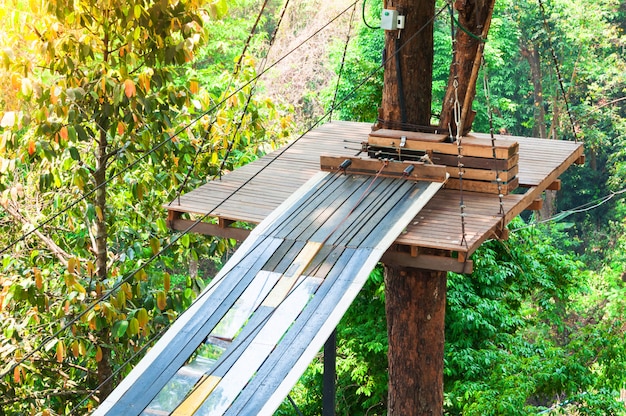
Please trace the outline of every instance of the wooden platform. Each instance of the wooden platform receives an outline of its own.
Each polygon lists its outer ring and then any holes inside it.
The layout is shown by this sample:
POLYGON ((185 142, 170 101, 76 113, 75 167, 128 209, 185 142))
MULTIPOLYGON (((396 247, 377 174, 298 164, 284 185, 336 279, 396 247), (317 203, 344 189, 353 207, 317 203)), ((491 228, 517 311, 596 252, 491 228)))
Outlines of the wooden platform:
POLYGON ((407 225, 442 187, 443 183, 360 175, 348 175, 337 172, 317 174, 268 216, 251 234, 191 307, 179 317, 170 329, 96 411, 93 415, 271 415, 279 406, 323 345, 363 286, 377 262, 407 225))
MULTIPOLYGON (((558 177, 571 165, 584 156, 581 143, 508 136, 496 136, 502 140, 519 142, 519 193, 504 196, 504 219, 499 214, 499 195, 470 192, 463 192, 466 216, 466 245, 462 244, 460 208, 460 191, 450 189, 441 190, 414 219, 383 258, 383 261, 392 261, 397 264, 430 269, 462 272, 471 270, 471 262, 465 261, 486 239, 506 237, 501 227, 523 211, 534 205, 545 189, 558 186, 558 177)), ((230 225, 234 220, 258 224, 303 184, 320 170, 320 155, 356 155, 371 131, 371 123, 334 122, 322 126, 310 132, 289 147, 282 148, 260 159, 184 195, 167 205, 170 226, 174 229, 184 230, 193 222, 183 218, 181 214, 211 214, 214 224, 199 224, 193 231, 243 240, 250 232, 230 225)), ((489 138, 488 135, 474 134, 475 138, 489 138)))

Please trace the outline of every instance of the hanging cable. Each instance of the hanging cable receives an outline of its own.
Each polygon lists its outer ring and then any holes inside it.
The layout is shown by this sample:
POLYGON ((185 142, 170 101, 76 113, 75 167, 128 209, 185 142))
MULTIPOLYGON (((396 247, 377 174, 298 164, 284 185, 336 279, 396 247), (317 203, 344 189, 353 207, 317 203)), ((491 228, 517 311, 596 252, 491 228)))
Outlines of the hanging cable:
POLYGON ((335 105, 342 77, 346 59, 349 43, 351 39, 351 34, 354 17, 356 9, 356 4, 355 2, 350 19, 345 43, 339 73, 337 79, 336 85, 333 98, 331 105, 331 109, 329 112, 329 122, 332 122, 332 116, 333 114, 332 109, 335 105))
POLYGON ((103 183, 83 195, 60 211, 36 226, 31 230, 25 233, 20 237, 10 242, 0 250, 0 256, 20 242, 24 241, 28 237, 71 209, 84 200, 93 194, 102 187, 106 186, 111 182, 127 172, 153 153, 158 150, 178 136, 187 129, 193 126, 205 116, 211 114, 227 101, 280 63, 330 25, 351 8, 359 0, 357 0, 338 14, 308 37, 285 54, 252 79, 243 84, 243 85, 207 110, 197 115, 196 118, 187 123, 173 134, 151 148, 126 167, 121 169, 107 180, 103 183))
POLYGON ((381 27, 372 26, 367 22, 366 15, 366 4, 367 0, 363 0, 362 7, 362 19, 366 27, 370 28, 368 29, 379 30, 380 28, 381 27))
MULTIPOLYGON (((226 152, 220 164, 217 174, 214 178, 217 177, 221 180, 223 170, 227 162, 246 115, 253 96, 256 90, 259 78, 256 78, 255 82, 252 85, 250 91, 247 96, 246 102, 240 116, 239 121, 235 124, 235 129, 232 135, 232 139, 229 141, 226 152)), ((289 2, 287 1, 284 6, 280 19, 272 34, 269 44, 269 47, 267 52, 263 58, 260 67, 260 72, 262 73, 265 67, 269 53, 274 41, 284 14, 289 2)), ((251 34, 247 41, 250 41, 252 35, 256 30, 257 25, 263 13, 268 0, 266 0, 251 31, 251 34)), ((247 44, 244 50, 244 54, 247 48, 247 44)), ((240 63, 243 56, 243 54, 240 59, 240 63)))
MULTIPOLYGON (((237 187, 224 199, 198 218, 188 227, 144 263, 136 268, 114 285, 108 292, 88 306, 85 310, 79 313, 53 334, 49 336, 37 347, 25 355, 15 363, 11 364, 8 369, 0 374, 0 379, 5 377, 18 366, 21 365, 51 341, 74 324, 101 303, 108 299, 125 283, 138 273, 144 269, 195 227, 207 218, 227 201, 275 162, 281 156, 307 134, 322 123, 328 116, 328 111, 320 117, 297 138, 282 148, 264 165, 256 172, 237 187)), ((379 71, 383 68, 387 62, 383 62, 380 66, 372 71, 349 93, 338 102, 333 110, 341 106, 348 100, 379 71)), ((427 22, 400 47, 396 52, 397 53, 438 17, 448 7, 447 3, 427 22)), ((339 14, 315 33, 267 68, 266 72, 300 47, 318 33, 333 22, 339 18, 339 14)), ((204 291, 196 298, 195 303, 207 295, 208 291, 204 291)), ((212 108, 221 104, 235 94, 234 92, 212 108)), ((355 4, 353 2, 348 8, 344 9, 343 14, 355 4)), ((184 127, 177 132, 178 135, 188 127, 184 127)), ((163 146, 168 140, 164 140, 158 145, 163 146)), ((253 83, 249 81, 242 88, 253 83)), ((218 280, 213 284, 218 284, 222 280, 218 280)), ((394 58, 389 56, 388 60, 394 58)), ((206 111, 203 115, 209 114, 206 111)))
MULTIPOLYGON (((459 181, 459 202, 461 225, 461 240, 460 245, 468 247, 466 228, 466 217, 463 187, 464 166, 463 161, 461 127, 461 106, 458 95, 459 81, 458 71, 457 44, 455 33, 454 10, 450 4, 450 25, 452 44, 452 59, 453 75, 454 103, 453 110, 454 114, 455 130, 455 138, 457 146, 457 162, 459 181)), ((451 136, 452 134, 452 127, 448 126, 451 136)))
POLYGON ((560 66, 551 37, 551 31, 547 19, 544 4, 542 0, 538 0, 539 7, 542 15, 544 28, 546 32, 546 36, 557 76, 560 89, 568 115, 572 131, 573 137, 575 142, 578 142, 578 139, 575 122, 573 115, 571 111, 566 91, 564 85, 564 80, 560 68, 560 66))
POLYGON ((502 180, 500 176, 500 171, 498 164, 496 149, 496 140, 494 132, 493 119, 493 111, 490 100, 490 90, 488 80, 486 63, 485 63, 484 54, 481 58, 481 64, 483 71, 483 80, 484 90, 488 115, 490 134, 494 167, 496 174, 497 189, 499 200, 499 214, 501 217, 501 226, 503 230, 505 226, 504 219, 505 221, 505 214, 503 198, 502 184, 502 180))

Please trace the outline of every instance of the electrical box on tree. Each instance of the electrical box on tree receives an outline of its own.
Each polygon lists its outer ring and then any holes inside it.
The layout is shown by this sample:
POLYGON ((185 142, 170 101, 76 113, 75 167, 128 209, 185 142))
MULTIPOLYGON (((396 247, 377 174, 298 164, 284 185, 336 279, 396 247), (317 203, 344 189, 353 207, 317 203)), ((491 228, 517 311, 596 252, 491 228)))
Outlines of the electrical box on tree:
POLYGON ((389 9, 383 9, 381 16, 381 29, 388 30, 398 30, 398 14, 397 10, 389 9))

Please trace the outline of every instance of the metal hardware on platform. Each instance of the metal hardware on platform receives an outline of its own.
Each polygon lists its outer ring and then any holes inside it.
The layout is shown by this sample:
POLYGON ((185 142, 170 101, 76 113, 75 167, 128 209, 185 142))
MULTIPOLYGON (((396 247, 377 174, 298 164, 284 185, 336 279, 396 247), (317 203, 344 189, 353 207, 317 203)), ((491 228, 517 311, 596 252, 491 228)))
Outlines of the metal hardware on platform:
POLYGON ((347 168, 351 166, 352 162, 353 161, 349 159, 346 159, 339 165, 339 169, 345 172, 347 168))
POLYGON ((406 167, 403 172, 403 176, 406 177, 410 176, 411 174, 414 170, 415 169, 413 165, 410 165, 406 167))

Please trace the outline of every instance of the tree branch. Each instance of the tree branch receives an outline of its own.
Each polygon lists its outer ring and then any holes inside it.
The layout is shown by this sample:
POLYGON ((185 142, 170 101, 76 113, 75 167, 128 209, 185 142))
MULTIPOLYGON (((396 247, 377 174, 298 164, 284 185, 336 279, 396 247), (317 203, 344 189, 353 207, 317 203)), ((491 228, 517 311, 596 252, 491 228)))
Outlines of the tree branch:
POLYGON ((34 228, 33 232, 50 250, 58 259, 62 263, 64 267, 68 267, 68 261, 72 256, 60 247, 50 238, 44 234, 38 229, 26 218, 21 213, 15 203, 9 202, 3 206, 6 212, 12 216, 16 220, 23 224, 34 228))

